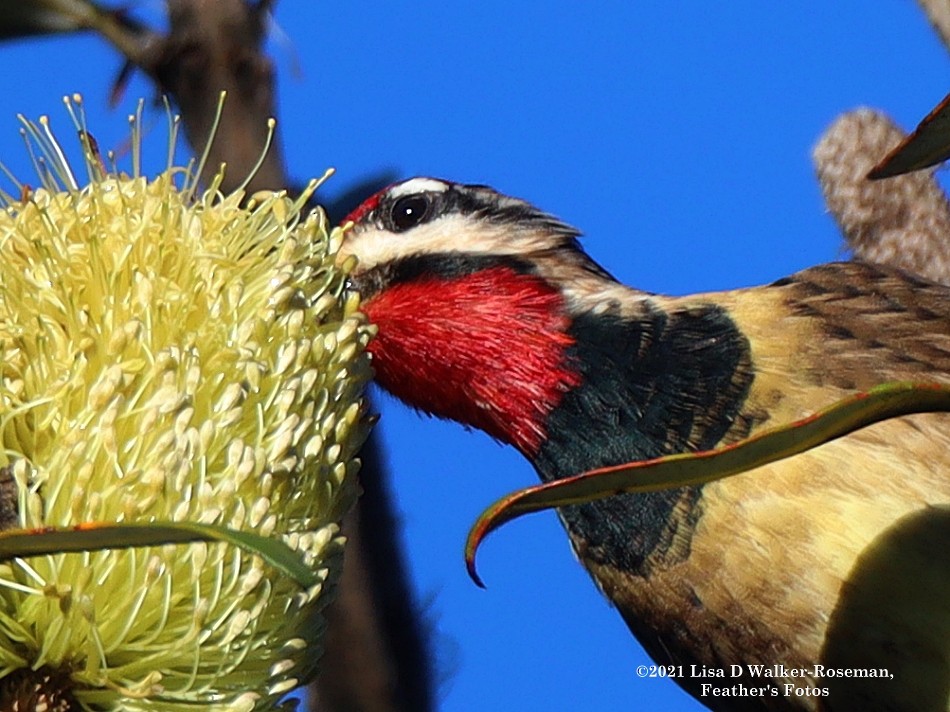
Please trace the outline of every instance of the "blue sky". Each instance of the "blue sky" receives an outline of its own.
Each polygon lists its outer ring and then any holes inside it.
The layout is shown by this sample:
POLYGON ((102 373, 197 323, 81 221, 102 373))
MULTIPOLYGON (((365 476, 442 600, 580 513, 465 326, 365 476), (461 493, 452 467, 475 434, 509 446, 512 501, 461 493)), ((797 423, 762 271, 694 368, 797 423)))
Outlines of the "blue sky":
MULTIPOLYGON (((947 93, 947 54, 915 4, 906 0, 837 0, 833 3, 634 3, 624 0, 584 3, 501 2, 459 3, 328 0, 278 4, 277 21, 293 46, 273 42, 279 68, 281 129, 289 168, 301 180, 336 166, 328 198, 365 176, 388 168, 401 177, 423 174, 488 184, 531 201, 584 230, 587 250, 621 280, 647 290, 677 294, 758 284, 842 255, 840 236, 824 209, 809 157, 811 147, 836 114, 863 104, 884 109, 908 129, 947 93), (292 76, 293 52, 303 76, 292 76)), ((527 463, 481 434, 418 416, 385 396, 377 401, 415 587, 425 604, 439 672, 440 710, 694 710, 702 708, 667 680, 637 679, 634 669, 648 659, 577 563, 552 512, 514 522, 490 538, 479 556, 486 592, 475 587, 465 573, 461 554, 465 534, 478 513, 500 495, 536 480, 527 463)), ((82 92, 100 146, 118 146, 136 96, 152 96, 146 82, 134 81, 120 110, 106 109, 109 85, 120 64, 114 53, 93 37, 18 43, 3 48, 7 69, 0 113, 0 160, 26 175, 14 114, 52 114, 54 125, 69 126, 60 109, 63 94, 82 92)), ((164 142, 163 117, 153 111, 155 143, 164 142)))

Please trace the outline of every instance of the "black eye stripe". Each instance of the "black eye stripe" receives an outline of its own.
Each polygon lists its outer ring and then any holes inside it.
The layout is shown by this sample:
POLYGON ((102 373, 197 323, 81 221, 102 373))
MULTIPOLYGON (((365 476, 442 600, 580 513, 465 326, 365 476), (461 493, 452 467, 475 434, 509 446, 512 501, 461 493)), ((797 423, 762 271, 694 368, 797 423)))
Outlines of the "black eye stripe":
POLYGON ((351 277, 350 286, 361 294, 362 298, 367 301, 379 293, 397 284, 436 280, 451 280, 467 276, 490 268, 505 267, 517 274, 536 274, 535 266, 531 263, 513 256, 503 255, 484 255, 459 252, 446 252, 433 254, 413 255, 375 266, 364 272, 351 277))
POLYGON ((420 191, 401 195, 385 194, 373 210, 361 216, 361 222, 372 222, 378 227, 394 233, 404 233, 420 225, 451 215, 472 216, 478 220, 495 225, 510 225, 518 228, 543 230, 567 239, 578 237, 578 231, 555 217, 538 209, 526 202, 504 197, 488 187, 474 185, 450 185, 444 190, 426 190, 420 185, 420 191))

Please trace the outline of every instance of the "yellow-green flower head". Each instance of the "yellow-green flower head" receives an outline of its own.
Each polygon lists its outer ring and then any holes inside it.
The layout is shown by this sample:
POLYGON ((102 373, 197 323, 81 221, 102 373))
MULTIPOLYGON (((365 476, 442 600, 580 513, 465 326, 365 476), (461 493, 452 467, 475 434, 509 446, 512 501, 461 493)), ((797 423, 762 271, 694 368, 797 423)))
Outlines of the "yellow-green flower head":
MULTIPOLYGON (((321 582, 305 590, 254 555, 225 542, 173 544, 27 557, 0 562, 0 677, 36 670, 68 681, 70 696, 85 710, 272 710, 281 696, 312 675, 323 627, 321 610, 341 564, 340 518, 355 496, 356 451, 366 434, 361 398, 370 370, 363 349, 369 336, 333 257, 341 236, 328 233, 322 213, 301 214, 307 195, 293 202, 282 193, 259 195, 247 206, 243 194, 196 193, 196 170, 170 168, 153 179, 105 168, 87 133, 81 133, 89 183, 81 188, 44 120, 23 123, 45 186, 8 199, 0 218, 0 465, 16 484, 15 527, 28 529, 99 522, 196 521, 281 538, 303 555, 321 582)), ((70 104, 72 118, 80 129, 85 118, 70 104)))

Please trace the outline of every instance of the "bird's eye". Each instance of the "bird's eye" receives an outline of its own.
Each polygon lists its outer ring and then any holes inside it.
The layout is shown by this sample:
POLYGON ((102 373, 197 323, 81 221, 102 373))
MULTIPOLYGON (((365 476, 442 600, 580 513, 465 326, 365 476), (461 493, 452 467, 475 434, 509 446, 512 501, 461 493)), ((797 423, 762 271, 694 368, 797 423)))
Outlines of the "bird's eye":
POLYGON ((399 232, 404 232, 418 225, 425 219, 430 208, 430 201, 426 195, 409 195, 400 198, 394 203, 391 212, 391 218, 394 228, 399 232))

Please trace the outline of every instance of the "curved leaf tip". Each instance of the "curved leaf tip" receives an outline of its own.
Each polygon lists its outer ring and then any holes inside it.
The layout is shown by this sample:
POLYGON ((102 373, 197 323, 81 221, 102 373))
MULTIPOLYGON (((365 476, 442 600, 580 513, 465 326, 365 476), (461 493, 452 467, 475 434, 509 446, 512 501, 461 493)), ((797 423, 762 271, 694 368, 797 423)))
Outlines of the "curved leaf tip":
POLYGON ((475 561, 478 549, 488 534, 513 519, 529 513, 569 505, 586 503, 621 493, 640 493, 707 483, 738 474, 793 456, 883 420, 917 413, 950 411, 950 387, 936 383, 895 382, 879 385, 867 391, 855 393, 803 419, 761 431, 748 438, 717 449, 679 454, 607 467, 519 490, 499 499, 480 515, 470 530, 465 545, 466 568, 473 581, 481 587, 486 587, 477 572, 475 561))

